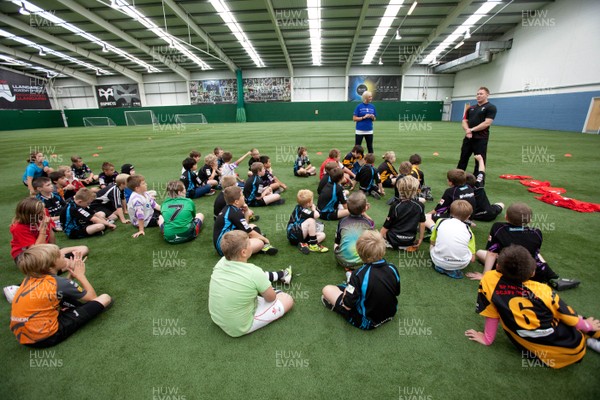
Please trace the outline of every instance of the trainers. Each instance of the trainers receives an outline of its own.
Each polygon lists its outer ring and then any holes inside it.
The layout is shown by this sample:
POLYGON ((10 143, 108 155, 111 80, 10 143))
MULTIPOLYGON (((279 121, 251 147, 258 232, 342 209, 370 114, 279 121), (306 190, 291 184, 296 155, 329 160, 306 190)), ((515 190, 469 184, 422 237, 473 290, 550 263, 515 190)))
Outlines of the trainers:
POLYGON ((308 247, 309 251, 313 252, 317 252, 322 253, 328 252, 329 249, 328 248, 323 246, 320 244, 314 244, 310 245, 309 243, 308 247))
POLYGON ((292 277, 292 266, 290 265, 284 270, 284 274, 283 278, 280 279, 281 282, 287 285, 289 285, 291 281, 292 277))
POLYGON ((444 274, 454 279, 461 279, 463 278, 463 274, 461 270, 447 270, 434 265, 434 269, 440 274, 444 274))
POLYGON ((385 238, 384 241, 386 248, 393 249, 393 247, 385 238))
POLYGON ((257 215, 253 215, 249 218, 249 222, 257 222, 260 218, 261 217, 257 215))
POLYGON ((275 255, 278 251, 278 249, 274 247, 269 244, 265 244, 261 251, 264 254, 271 255, 275 255))
POLYGON ((332 311, 333 309, 333 305, 327 301, 323 295, 321 297, 321 301, 322 303, 327 309, 332 311))
POLYGON ((215 195, 216 191, 213 189, 212 189, 207 193, 204 195, 209 196, 215 195))
POLYGON ((592 338, 588 338, 586 343, 588 348, 590 348, 595 351, 600 353, 600 340, 598 339, 592 338))
POLYGON ((575 279, 557 278, 558 279, 553 279, 549 280, 548 284, 557 291, 561 291, 570 289, 578 287, 580 283, 580 281, 575 279))
POLYGON ((20 287, 16 285, 12 285, 3 288, 4 294, 6 298, 9 303, 12 303, 15 295, 17 291, 19 288, 20 287))
POLYGON ((378 200, 382 198, 381 197, 380 193, 374 190, 373 189, 370 193, 374 198, 378 200))
POLYGON ((310 252, 309 248, 307 243, 299 243, 298 246, 299 251, 303 254, 308 255, 310 252))

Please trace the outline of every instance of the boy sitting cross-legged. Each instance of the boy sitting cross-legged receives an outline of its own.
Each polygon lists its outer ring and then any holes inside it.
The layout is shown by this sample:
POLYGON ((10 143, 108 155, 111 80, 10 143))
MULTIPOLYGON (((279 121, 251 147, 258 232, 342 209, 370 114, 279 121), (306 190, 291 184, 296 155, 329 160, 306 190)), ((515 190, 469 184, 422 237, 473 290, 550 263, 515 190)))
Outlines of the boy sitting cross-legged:
POLYGON ((102 232, 107 228, 116 229, 116 225, 105 218, 107 216, 102 212, 94 212, 89 206, 96 197, 95 193, 86 188, 81 188, 61 211, 60 220, 64 233, 71 239, 78 239, 88 237, 98 233, 102 232))
POLYGON ((47 348, 62 342, 109 307, 113 301, 108 294, 97 295, 94 289, 85 276, 86 268, 80 252, 76 252, 69 265, 55 244, 39 244, 25 250, 20 256, 17 262, 19 269, 26 275, 15 295, 12 304, 10 328, 20 344, 36 348, 47 348), (67 278, 56 275, 61 270, 69 270, 67 278), (70 279, 78 280, 79 284, 70 279))
POLYGON ((373 231, 364 231, 358 240, 356 245, 358 253, 365 264, 352 273, 348 283, 339 286, 329 285, 323 288, 322 302, 327 308, 336 312, 344 317, 351 325, 364 330, 370 330, 378 327, 384 323, 390 321, 397 312, 397 297, 400 293, 400 277, 395 266, 387 262, 384 258, 386 250, 385 242, 379 232, 373 231))
POLYGON ((292 212, 287 227, 287 238, 292 245, 297 245, 300 251, 304 254, 309 254, 311 251, 323 253, 329 250, 320 244, 325 238, 325 233, 317 229, 318 222, 316 220, 320 216, 313 202, 313 192, 305 189, 299 191, 297 195, 297 200, 298 204, 292 212))
POLYGON ((136 238, 145 234, 144 228, 149 227, 157 227, 162 224, 160 211, 161 207, 147 191, 147 184, 145 178, 141 175, 132 175, 127 180, 127 187, 133 191, 130 197, 127 206, 132 225, 139 230, 131 236, 136 238))
MULTIPOLYGON (((253 332, 280 318, 293 307, 293 298, 286 293, 275 290, 265 272, 255 265, 247 262, 253 253, 251 240, 244 231, 234 230, 224 234, 220 241, 223 256, 215 266, 211 277, 209 289, 209 311, 212 321, 231 337, 239 337, 253 332)), ((280 279, 289 285, 291 278, 291 269, 287 278, 280 279)))
POLYGON ((275 255, 278 251, 275 247, 271 246, 269 241, 266 237, 262 235, 260 230, 257 226, 248 224, 243 210, 246 205, 244 196, 241 189, 234 185, 223 190, 225 199, 227 205, 219 214, 215 220, 213 234, 213 243, 219 255, 223 255, 221 248, 221 241, 223 237, 227 232, 235 230, 242 230, 248 234, 253 254, 259 252, 270 255, 275 255))

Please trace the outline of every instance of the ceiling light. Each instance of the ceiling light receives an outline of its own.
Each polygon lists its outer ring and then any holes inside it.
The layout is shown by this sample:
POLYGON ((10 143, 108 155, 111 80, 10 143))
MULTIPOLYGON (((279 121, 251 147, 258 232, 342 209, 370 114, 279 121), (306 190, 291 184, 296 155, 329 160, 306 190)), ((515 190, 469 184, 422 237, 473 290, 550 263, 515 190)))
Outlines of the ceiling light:
POLYGON ((459 48, 463 45, 464 45, 464 41, 461 41, 461 42, 457 44, 454 48, 454 49, 458 49, 459 48))
POLYGON ((226 4, 224 0, 209 0, 219 15, 253 61, 258 68, 265 67, 265 65, 248 38, 238 23, 235 17, 226 4))
POLYGON ((378 64, 381 65, 383 65, 383 62, 381 57, 380 56, 378 64))
POLYGON ((407 14, 409 16, 410 16, 416 7, 417 5, 417 1, 414 1, 409 10, 407 14))
POLYGON ((19 13, 23 15, 30 15, 30 11, 28 10, 23 2, 21 2, 21 6, 19 10, 19 13))
POLYGON ((39 47, 39 55, 42 56, 46 56, 47 54, 42 47, 39 47))
POLYGON ((464 36, 464 39, 469 39, 471 38, 470 29, 466 29, 464 36))
POLYGON ((402 36, 401 36, 399 28, 396 30, 396 34, 395 39, 397 40, 401 40, 402 38, 402 36))
POLYGON ((322 64, 321 41, 321 0, 307 0, 307 5, 309 28, 311 46, 312 64, 317 66, 322 64))
POLYGON ((108 48, 106 44, 103 44, 102 48, 102 52, 104 53, 108 53, 109 52, 108 48))
POLYGON ((395 19, 402 4, 403 4, 404 0, 390 0, 388 5, 380 22, 378 29, 373 37, 365 56, 363 59, 362 64, 370 64, 378 51, 381 44, 386 36, 388 31, 395 19))

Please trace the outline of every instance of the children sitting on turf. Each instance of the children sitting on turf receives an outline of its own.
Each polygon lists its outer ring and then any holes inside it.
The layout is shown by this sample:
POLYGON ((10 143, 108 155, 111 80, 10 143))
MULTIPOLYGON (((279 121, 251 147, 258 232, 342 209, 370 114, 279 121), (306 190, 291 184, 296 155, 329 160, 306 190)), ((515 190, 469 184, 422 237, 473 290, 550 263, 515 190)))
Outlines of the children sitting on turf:
MULTIPOLYGON (((198 163, 200 162, 201 154, 199 151, 193 150, 189 152, 189 157, 192 158, 198 163)), ((185 168, 182 167, 181 173, 182 175, 185 171, 185 168)))
POLYGON ((433 201, 433 198, 431 194, 431 188, 425 185, 424 173, 421 171, 420 166, 422 162, 422 157, 418 154, 414 154, 410 156, 409 161, 411 164, 411 175, 419 180, 420 184, 420 193, 419 198, 428 201, 433 201))
POLYGON ((475 237, 468 224, 465 223, 473 211, 473 208, 469 202, 465 200, 455 200, 450 207, 450 218, 439 218, 432 229, 429 253, 434 269, 441 274, 447 275, 451 278, 458 279, 462 279, 463 275, 462 270, 475 260, 475 237))
POLYGON ((98 176, 93 174, 93 171, 83 162, 82 157, 74 154, 71 158, 72 163, 71 167, 75 177, 81 181, 85 186, 94 185, 98 183, 98 176))
POLYGON ((450 169, 447 174, 448 185, 450 186, 444 193, 438 204, 436 205, 434 210, 426 214, 426 228, 431 229, 439 217, 440 218, 447 218, 451 204, 457 200, 464 200, 468 201, 473 209, 476 207, 474 191, 470 186, 466 184, 466 173, 460 169, 450 169))
POLYGON ((66 205, 62 210, 60 216, 61 225, 65 234, 71 239, 76 239, 85 238, 103 232, 106 228, 117 229, 113 222, 107 220, 104 212, 96 213, 88 207, 97 195, 87 188, 81 188, 75 195, 66 205))
POLYGON ((246 205, 242 189, 236 186, 231 186, 223 190, 225 199, 227 206, 219 213, 214 224, 213 237, 213 243, 219 255, 223 255, 220 245, 221 240, 226 233, 233 230, 242 230, 249 234, 252 254, 260 252, 269 255, 275 255, 278 251, 275 247, 271 246, 269 241, 266 237, 262 235, 260 230, 255 224, 248 224, 244 212, 246 205))
POLYGON ((330 173, 330 180, 322 189, 318 196, 317 208, 320 214, 320 218, 324 220, 335 220, 340 219, 349 215, 347 204, 346 196, 340 183, 344 180, 344 172, 339 168, 333 168, 330 173))
POLYGON ((281 291, 275 291, 270 282, 276 277, 285 284, 289 284, 291 280, 291 268, 275 273, 266 273, 260 268, 253 264, 247 262, 253 253, 251 241, 245 232, 236 230, 224 234, 221 242, 224 255, 215 266, 210 279, 208 308, 212 321, 231 337, 239 337, 253 332, 280 318, 293 307, 293 300, 291 296, 281 291), (270 279, 264 275, 271 275, 270 279))
POLYGON ((559 369, 580 361, 584 357, 586 350, 586 337, 591 336, 587 342, 597 345, 600 334, 600 321, 592 317, 585 319, 577 314, 571 307, 564 303, 552 289, 531 279, 536 273, 536 263, 527 249, 518 245, 512 245, 503 249, 498 258, 498 270, 486 272, 479 286, 476 312, 485 317, 484 333, 470 329, 464 333, 469 339, 487 346, 491 345, 494 341, 499 321, 512 343, 521 351, 522 358, 538 360, 548 367, 559 369))
POLYGON ((387 151, 383 157, 384 161, 378 166, 377 171, 379 174, 381 182, 383 187, 389 188, 393 188, 395 186, 398 174, 396 169, 393 164, 396 162, 396 157, 395 152, 391 151, 387 151))
POLYGON ((264 164, 260 162, 255 162, 252 166, 251 170, 253 175, 246 180, 243 191, 248 204, 251 207, 261 207, 273 204, 283 204, 284 201, 279 194, 273 192, 272 188, 268 186, 267 187, 263 186, 263 177, 266 173, 264 164))
MULTIPOLYGON (((136 174, 134 166, 131 164, 123 164, 121 168, 121 174, 126 174, 131 176, 136 174)), ((124 211, 126 214, 127 212, 127 203, 133 191, 127 187, 125 187, 124 194, 125 198, 124 207, 123 205, 124 211)))
POLYGON ((363 157, 364 159, 364 148, 360 145, 355 145, 349 153, 345 157, 342 162, 343 166, 351 170, 354 175, 356 175, 360 169, 364 164, 363 157))
POLYGON ((189 157, 182 161, 182 164, 184 171, 180 178, 186 189, 186 197, 193 199, 208 195, 214 194, 214 190, 210 184, 202 184, 200 180, 196 174, 197 164, 196 160, 189 157))
POLYGON ((251 154, 249 150, 244 155, 234 162, 231 162, 233 156, 231 152, 223 152, 222 159, 223 163, 221 167, 220 166, 221 172, 221 184, 223 188, 223 178, 227 176, 232 176, 236 177, 236 180, 242 183, 243 188, 243 181, 235 171, 243 160, 251 154))
POLYGON ((109 221, 114 221, 118 218, 123 224, 127 224, 131 222, 125 218, 124 212, 122 207, 124 198, 123 191, 127 185, 127 181, 130 175, 124 174, 118 174, 114 182, 110 183, 98 192, 96 193, 96 197, 89 206, 96 213, 101 212, 106 216, 109 221))
POLYGON ((22 178, 24 185, 28 187, 29 191, 32 196, 36 195, 36 190, 32 187, 32 183, 33 179, 40 177, 45 176, 47 177, 49 173, 53 172, 53 169, 49 167, 49 163, 45 158, 43 152, 31 152, 27 161, 28 164, 22 178))
POLYGON ((319 177, 322 179, 324 175, 324 171, 325 165, 329 162, 336 162, 337 166, 343 171, 343 181, 340 183, 343 185, 350 185, 354 188, 353 181, 357 176, 349 169, 343 166, 343 165, 340 161, 340 151, 337 149, 332 149, 329 153, 328 158, 321 164, 319 177))
POLYGON ((475 159, 479 164, 477 177, 469 173, 466 174, 467 182, 474 190, 476 204, 472 218, 473 220, 484 221, 494 221, 504 208, 504 203, 498 203, 490 204, 490 203, 485 191, 485 164, 481 155, 475 155, 475 159))
POLYGON ((288 239, 291 244, 298 247, 303 254, 308 254, 311 252, 318 252, 323 253, 329 250, 320 244, 326 237, 325 233, 318 229, 318 223, 316 220, 320 216, 313 201, 314 195, 312 191, 304 189, 297 192, 297 200, 298 204, 293 210, 286 229, 288 239))
MULTIPOLYGON (((17 205, 14 217, 9 229, 12 236, 11 245, 11 255, 15 262, 23 251, 38 244, 55 243, 55 237, 52 229, 54 223, 48 214, 42 202, 31 196, 20 201, 17 205)), ((60 250, 61 254, 67 258, 75 252, 79 252, 84 256, 88 254, 89 250, 87 246, 73 246, 71 247, 66 247, 60 250)))
POLYGON ((210 185, 211 188, 215 188, 219 185, 218 176, 218 172, 217 157, 213 154, 209 154, 204 158, 205 164, 198 170, 197 175, 201 185, 210 185))
POLYGON ((261 155, 260 159, 263 164, 265 168, 265 173, 263 177, 263 186, 265 187, 270 186, 274 193, 281 193, 287 189, 287 185, 282 182, 274 175, 271 164, 270 157, 265 155, 261 155))
POLYGON ((127 178, 127 186, 133 191, 127 205, 132 225, 139 230, 131 236, 134 238, 145 235, 145 228, 156 227, 160 225, 161 207, 147 191, 147 184, 145 178, 141 175, 134 175, 127 178))
POLYGON ((399 200, 400 199, 399 192, 397 185, 398 181, 402 178, 411 174, 411 170, 412 166, 410 162, 406 161, 404 161, 400 163, 399 168, 399 172, 396 178, 396 183, 394 186, 394 197, 389 199, 387 202, 388 205, 392 205, 394 202, 399 200))
POLYGON ((316 168, 312 165, 308 156, 307 148, 302 146, 297 149, 297 157, 294 166, 294 175, 296 176, 305 177, 312 176, 316 175, 316 168))
POLYGON ((349 215, 340 220, 337 227, 334 245, 334 253, 337 264, 344 267, 348 272, 363 264, 363 262, 356 249, 356 244, 358 239, 365 230, 373 230, 375 226, 374 222, 366 213, 370 206, 363 192, 355 192, 350 195, 347 202, 349 215))
POLYGON ((397 181, 397 185, 400 198, 391 205, 386 219, 380 232, 390 246, 394 249, 401 249, 409 251, 416 251, 423 241, 425 230, 425 216, 423 204, 416 199, 419 192, 419 181, 411 176, 405 176, 397 181), (417 241, 417 231, 419 236, 417 241))
POLYGON ((379 200, 384 194, 384 190, 380 180, 379 174, 374 165, 375 158, 372 153, 368 153, 364 158, 365 163, 360 169, 355 179, 359 184, 360 188, 365 194, 370 195, 379 200))
POLYGON ((112 301, 110 295, 104 294, 98 296, 86 277, 86 269, 81 253, 76 252, 70 266, 55 244, 40 244, 25 250, 20 256, 17 263, 20 270, 26 275, 15 295, 12 304, 10 328, 20 344, 36 348, 44 348, 53 346, 63 341, 110 306, 112 301), (66 269, 70 272, 67 278, 56 276, 58 272, 66 269), (71 278, 76 279, 80 283, 74 282, 71 278))
POLYGON ((36 198, 42 202, 48 211, 52 219, 55 223, 60 220, 60 214, 66 203, 55 191, 54 185, 52 183, 50 178, 46 177, 40 177, 33 180, 32 186, 36 191, 36 198))
POLYGON ((248 162, 248 177, 251 177, 253 174, 251 168, 252 170, 252 165, 256 162, 260 162, 260 153, 258 149, 254 148, 253 148, 249 151, 251 152, 251 156, 248 162))
POLYGON ((364 231, 356 243, 357 252, 365 265, 352 272, 348 283, 336 286, 332 285, 325 286, 322 291, 322 301, 325 306, 341 315, 352 325, 360 329, 369 330, 376 328, 391 320, 397 312, 397 297, 400 293, 400 278, 396 267, 385 260, 386 246, 382 237, 377 231, 364 231))
POLYGON ((495 268, 498 255, 504 248, 514 244, 520 245, 526 248, 534 259, 536 263, 536 270, 532 280, 549 284, 560 290, 570 289, 579 285, 579 281, 573 280, 559 280, 559 276, 554 272, 546 262, 540 253, 542 242, 542 231, 537 228, 527 226, 531 220, 533 214, 532 210, 527 204, 518 202, 510 205, 507 209, 505 218, 507 222, 497 222, 492 225, 486 246, 486 250, 477 250, 477 260, 484 264, 483 273, 471 272, 466 276, 474 280, 478 280, 482 278, 485 273, 495 268))
POLYGON ((324 188, 326 184, 331 182, 330 174, 333 169, 338 168, 339 168, 339 164, 335 161, 331 161, 326 164, 324 170, 324 174, 319 183, 317 191, 317 194, 320 195, 323 188, 324 188))
POLYGON ((217 166, 218 174, 220 177, 220 170, 224 162, 223 157, 224 152, 222 148, 220 147, 215 147, 213 150, 213 154, 216 156, 217 160, 217 166))
POLYGON ((162 217, 159 223, 164 238, 168 243, 175 244, 182 243, 193 240, 197 237, 203 224, 204 216, 202 213, 196 213, 196 207, 194 201, 185 197, 185 187, 181 181, 169 181, 166 188, 167 196, 161 207, 162 211, 162 217))
POLYGON ((66 179, 67 183, 63 189, 64 199, 68 200, 73 197, 78 190, 85 187, 82 182, 75 178, 72 169, 68 166, 59 166, 58 171, 63 173, 66 179))
POLYGON ((115 170, 115 168, 113 164, 109 162, 104 162, 102 165, 102 171, 98 177, 98 183, 101 189, 102 189, 111 183, 114 183, 116 178, 118 174, 115 170))

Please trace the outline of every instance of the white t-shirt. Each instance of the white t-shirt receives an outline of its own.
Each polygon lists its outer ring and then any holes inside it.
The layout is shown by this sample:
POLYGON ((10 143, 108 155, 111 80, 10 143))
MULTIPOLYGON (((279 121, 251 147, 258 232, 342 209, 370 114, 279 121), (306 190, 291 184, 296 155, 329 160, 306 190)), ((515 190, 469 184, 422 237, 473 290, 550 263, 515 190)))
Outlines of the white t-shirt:
POLYGON ((435 242, 435 245, 431 247, 430 252, 431 259, 436 266, 449 270, 459 270, 468 266, 475 251, 475 239, 470 227, 458 219, 454 218, 442 218, 437 221, 432 231, 431 242, 435 242))

